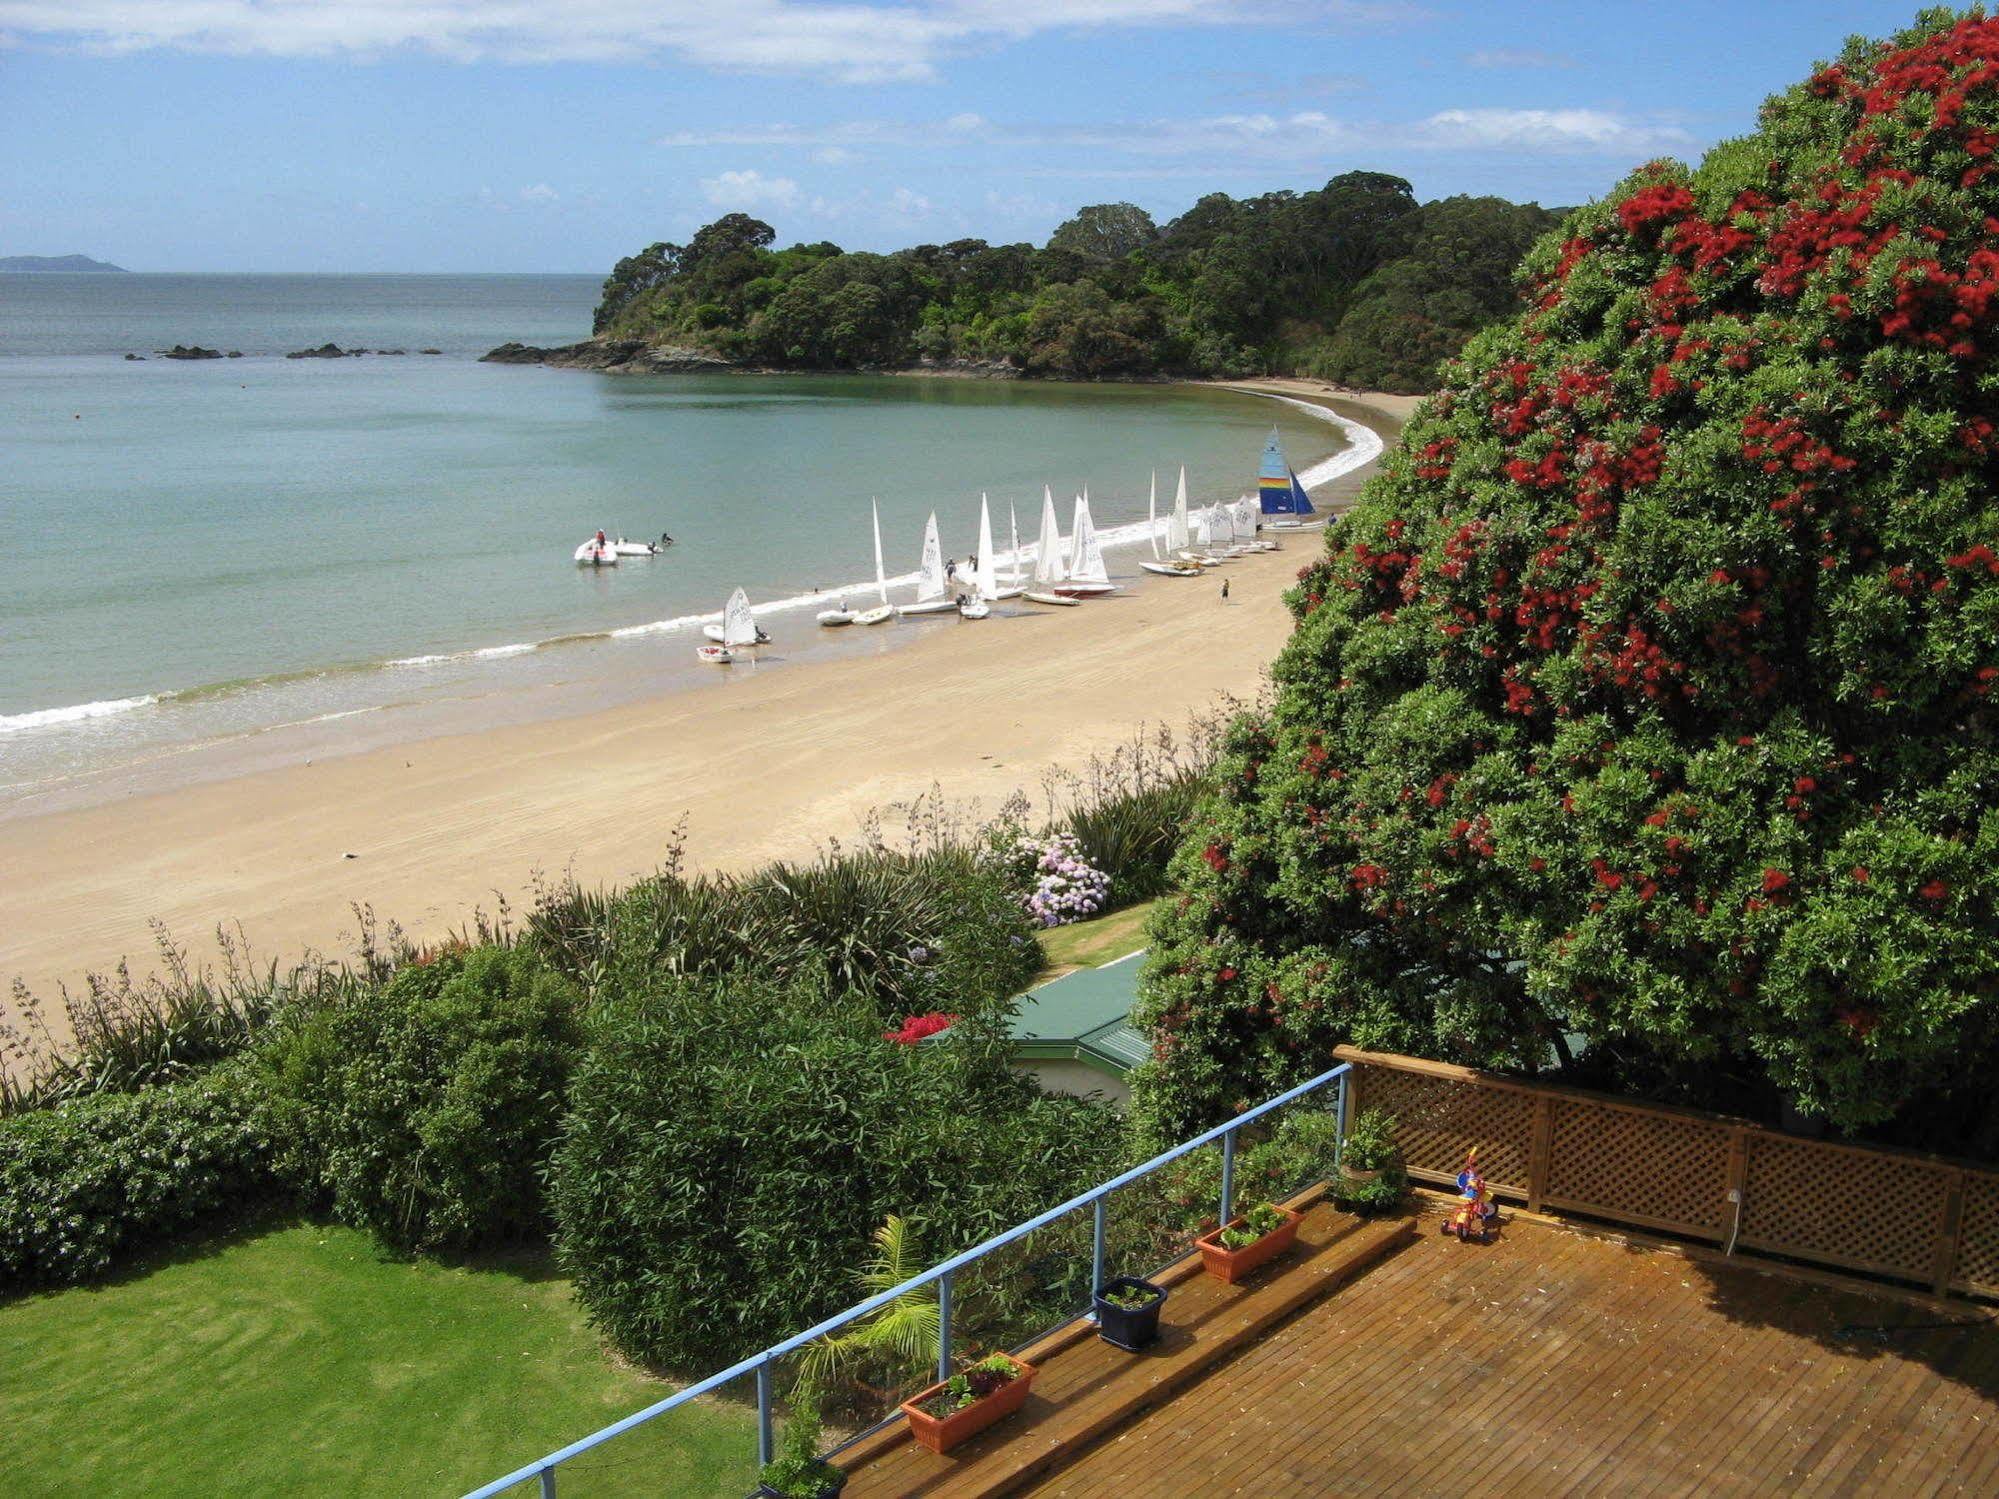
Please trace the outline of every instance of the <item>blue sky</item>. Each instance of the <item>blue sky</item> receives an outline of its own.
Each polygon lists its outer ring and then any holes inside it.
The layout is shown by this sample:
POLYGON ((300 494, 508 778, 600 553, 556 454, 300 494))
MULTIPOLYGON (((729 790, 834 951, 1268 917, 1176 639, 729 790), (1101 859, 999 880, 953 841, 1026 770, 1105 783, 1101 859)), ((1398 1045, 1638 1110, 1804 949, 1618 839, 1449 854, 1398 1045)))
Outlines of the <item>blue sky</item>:
POLYGON ((1695 159, 1710 143, 1750 129, 1761 97, 1796 80, 1851 33, 1882 34, 1908 23, 1916 5, 1823 0, 1466 4, 1388 0, 305 0, 0 0, 0 254, 91 253, 140 270, 589 271, 737 208, 771 221, 781 237, 877 249, 964 237, 1039 241, 1078 205, 1124 199, 1167 219, 1205 193, 1315 187, 1338 172, 1367 167, 1406 176, 1422 198, 1481 192, 1562 205, 1599 195, 1634 165, 1660 154, 1695 159))

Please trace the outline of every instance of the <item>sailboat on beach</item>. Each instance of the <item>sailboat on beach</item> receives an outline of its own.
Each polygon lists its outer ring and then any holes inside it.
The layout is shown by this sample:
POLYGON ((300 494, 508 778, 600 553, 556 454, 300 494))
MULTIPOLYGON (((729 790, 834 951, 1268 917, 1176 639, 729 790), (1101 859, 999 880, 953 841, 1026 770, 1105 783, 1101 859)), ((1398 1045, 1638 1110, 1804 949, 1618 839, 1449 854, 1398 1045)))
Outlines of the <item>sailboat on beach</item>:
POLYGON ((1264 448, 1259 470, 1258 489, 1260 510, 1267 526, 1274 530, 1297 530, 1324 525, 1324 518, 1318 516, 1303 486, 1286 461, 1277 429, 1273 426, 1264 448))
POLYGON ((929 516, 926 524, 916 601, 898 607, 898 613, 905 616, 945 613, 955 611, 956 599, 948 595, 936 515, 934 511, 929 516))
POLYGON ((1052 497, 1052 489, 1044 485, 1044 500, 1032 582, 1036 585, 1025 592, 1024 597, 1032 602, 1054 606, 1075 606, 1080 600, 1065 596, 1061 588, 1067 577, 1067 567, 1052 497))
POLYGON ((703 632, 712 643, 697 647, 697 658, 712 664, 726 664, 734 660, 736 652, 768 642, 769 637, 755 622, 745 590, 738 588, 728 597, 721 622, 704 625, 703 632))
POLYGON ((1095 529, 1086 491, 1076 499, 1072 528, 1070 563, 1066 580, 1055 585, 1054 591, 1072 597, 1095 597, 1113 592, 1117 586, 1110 581, 1098 534, 1095 529))
POLYGON ((858 612, 853 617, 855 623, 866 625, 880 624, 894 618, 895 611, 888 603, 880 532, 878 500, 870 500, 873 516, 873 537, 878 604, 858 612))
POLYGON ((992 602, 998 598, 997 567, 993 551, 993 543, 989 504, 986 496, 982 493, 978 545, 972 579, 973 593, 958 600, 960 616, 966 619, 983 619, 990 615, 992 602))
POLYGON ((1149 562, 1141 561, 1140 565, 1145 571, 1164 576, 1198 576, 1201 570, 1199 565, 1186 554, 1190 541, 1187 508, 1186 470, 1181 465, 1174 507, 1167 521, 1164 546, 1165 556, 1163 560, 1149 562))

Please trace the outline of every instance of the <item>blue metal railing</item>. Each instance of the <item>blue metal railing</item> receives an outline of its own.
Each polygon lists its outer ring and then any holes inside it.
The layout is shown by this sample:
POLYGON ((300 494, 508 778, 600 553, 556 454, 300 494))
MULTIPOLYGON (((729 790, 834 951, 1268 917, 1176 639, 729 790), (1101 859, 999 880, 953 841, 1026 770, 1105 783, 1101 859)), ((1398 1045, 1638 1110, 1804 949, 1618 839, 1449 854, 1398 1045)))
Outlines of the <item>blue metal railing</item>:
POLYGON ((1107 1221, 1106 1201, 1110 1194, 1219 1139, 1223 1157, 1218 1222, 1227 1223, 1232 1217, 1236 1136, 1241 1129, 1316 1091, 1337 1083, 1337 1137, 1343 1146, 1347 1117, 1347 1064, 1343 1063, 1128 1171, 797 1334, 471 1492, 464 1499, 488 1499, 531 1479, 538 1480, 542 1499, 555 1499, 557 1467, 675 1409, 747 1375, 755 1375, 758 1410, 758 1463, 767 1463, 773 1455, 773 1367, 777 1360, 929 1284, 937 1284, 939 1304, 939 1380, 952 1374, 952 1281, 956 1272, 1086 1206, 1093 1208, 1092 1292, 1103 1288, 1107 1221))

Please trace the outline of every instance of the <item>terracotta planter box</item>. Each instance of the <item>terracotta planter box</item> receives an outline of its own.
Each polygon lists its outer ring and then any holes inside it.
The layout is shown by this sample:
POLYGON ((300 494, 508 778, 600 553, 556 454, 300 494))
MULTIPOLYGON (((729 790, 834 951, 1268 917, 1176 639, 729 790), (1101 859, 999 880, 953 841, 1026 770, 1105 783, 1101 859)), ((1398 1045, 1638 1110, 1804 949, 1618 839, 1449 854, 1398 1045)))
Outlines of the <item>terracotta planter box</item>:
POLYGON ((1220 1244, 1220 1235, 1226 1229, 1240 1226, 1244 1221, 1240 1217, 1196 1240, 1206 1273, 1229 1284, 1234 1284, 1287 1250, 1296 1240, 1302 1216, 1295 1210, 1279 1207, 1286 1219, 1284 1224, 1243 1249, 1231 1250, 1220 1244))
POLYGON ((922 1403, 944 1390, 945 1381, 932 1385, 901 1405, 913 1439, 928 1450, 941 1455, 1022 1407, 1037 1372, 1036 1367, 1015 1358, 1020 1374, 991 1394, 946 1417, 935 1417, 920 1408, 922 1403))

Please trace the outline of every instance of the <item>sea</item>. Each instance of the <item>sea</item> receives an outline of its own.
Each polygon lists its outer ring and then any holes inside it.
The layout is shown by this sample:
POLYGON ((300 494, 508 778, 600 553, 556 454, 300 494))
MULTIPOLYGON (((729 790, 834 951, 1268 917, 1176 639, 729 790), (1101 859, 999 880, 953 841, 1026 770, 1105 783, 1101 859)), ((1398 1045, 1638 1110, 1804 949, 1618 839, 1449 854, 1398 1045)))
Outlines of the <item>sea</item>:
POLYGON ((585 275, 0 275, 0 817, 53 809, 348 749, 601 707, 709 679, 693 649, 733 588, 745 587, 774 640, 752 671, 839 651, 887 652, 917 628, 975 627, 953 620, 834 632, 813 625, 830 596, 873 602, 871 505, 878 505, 892 600, 908 599, 926 516, 937 514, 947 556, 974 551, 980 495, 990 497, 999 552, 1032 547, 1046 485, 1067 528, 1073 496, 1086 490, 1116 578, 1134 584, 1152 482, 1167 506, 1182 464, 1196 504, 1250 491, 1264 437, 1274 422, 1307 483, 1334 481, 1358 464, 1372 436, 1348 417, 1215 388, 840 375, 616 376, 479 362, 498 343, 563 344, 587 337, 600 281, 585 275), (607 569, 578 568, 573 549, 597 529, 637 539, 675 538, 670 550, 607 569), (187 362, 158 357, 176 343, 241 355, 187 362), (284 356, 329 343, 372 352, 334 360, 284 356))

